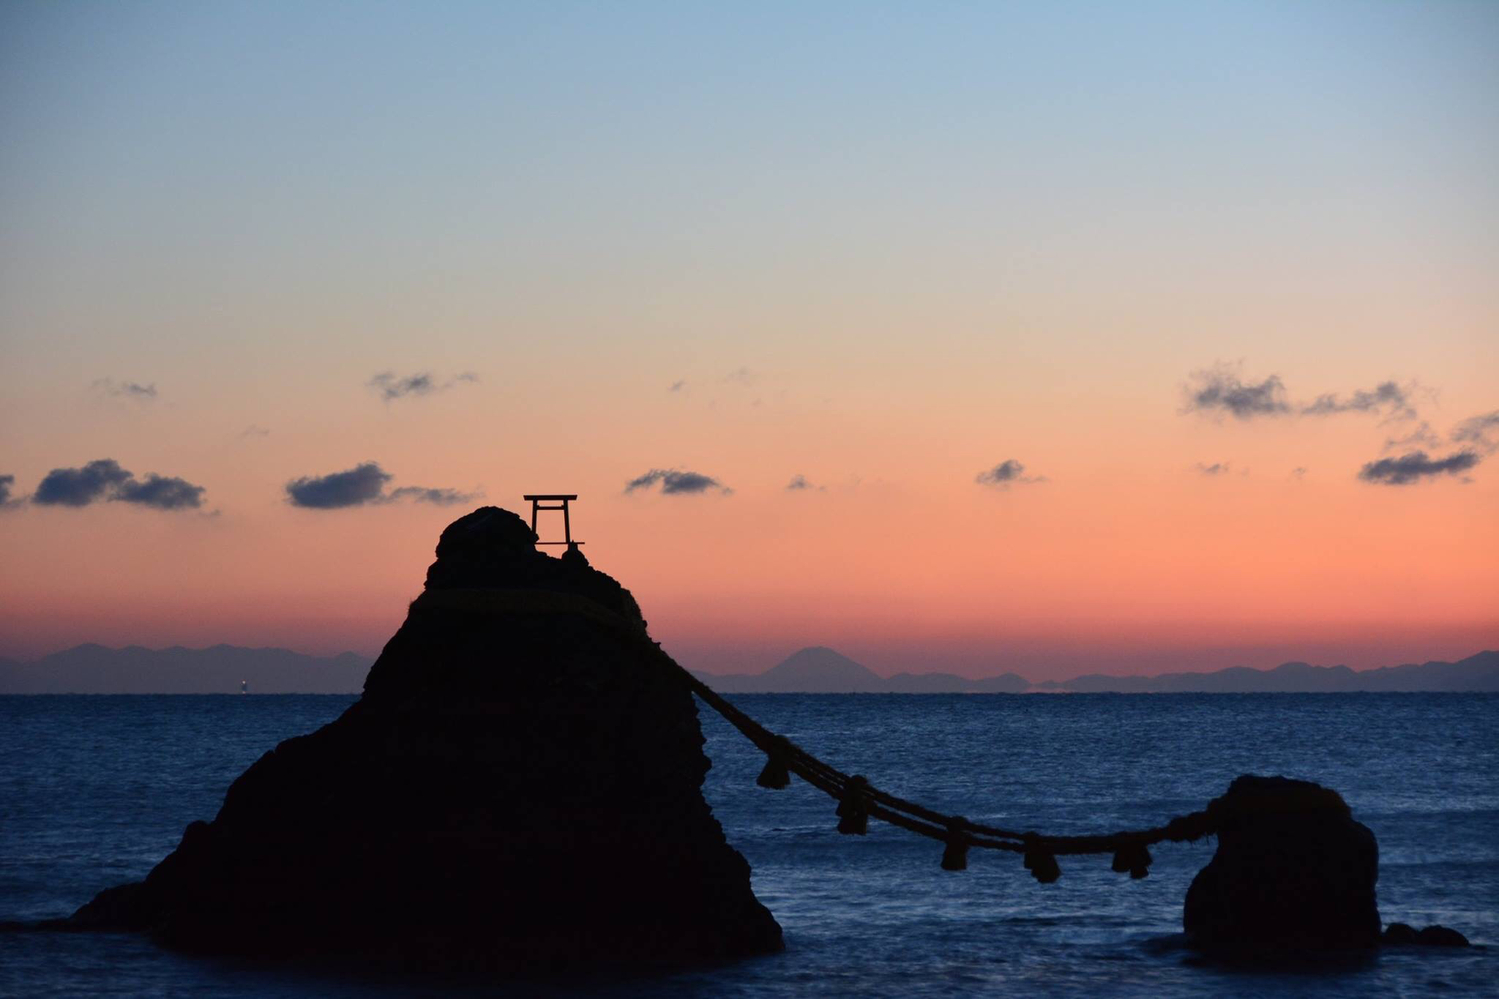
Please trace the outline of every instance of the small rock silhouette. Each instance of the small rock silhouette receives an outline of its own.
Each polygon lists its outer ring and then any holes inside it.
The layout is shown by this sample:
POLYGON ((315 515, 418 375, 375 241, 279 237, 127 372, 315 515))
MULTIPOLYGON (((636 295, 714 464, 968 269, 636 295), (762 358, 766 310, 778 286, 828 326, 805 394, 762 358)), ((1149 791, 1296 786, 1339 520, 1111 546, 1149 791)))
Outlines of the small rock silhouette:
POLYGON ((1227 792, 1208 805, 1217 827, 1219 843, 1213 858, 1191 882, 1184 905, 1184 928, 1192 943, 1206 949, 1260 949, 1275 953, 1375 948, 1381 940, 1381 925, 1375 895, 1379 852, 1373 832, 1352 818, 1349 807, 1336 792, 1313 783, 1285 778, 1247 775, 1234 779, 1227 792))
POLYGON ((1381 942, 1387 946, 1421 946, 1464 947, 1471 946, 1465 936, 1457 931, 1441 925, 1430 925, 1419 931, 1407 924, 1397 922, 1391 924, 1386 928, 1381 942))

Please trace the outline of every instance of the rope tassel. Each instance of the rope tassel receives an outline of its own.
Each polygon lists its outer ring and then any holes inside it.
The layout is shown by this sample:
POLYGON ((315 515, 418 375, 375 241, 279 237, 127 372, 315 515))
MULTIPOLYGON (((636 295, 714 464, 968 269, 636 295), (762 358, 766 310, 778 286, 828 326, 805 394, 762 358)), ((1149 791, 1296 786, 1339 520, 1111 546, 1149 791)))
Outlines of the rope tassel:
POLYGON ((839 833, 847 835, 863 835, 867 834, 868 818, 867 779, 861 775, 855 775, 849 778, 836 813, 840 820, 837 828, 839 833))
POLYGON ((1112 863, 1112 870, 1118 873, 1129 872, 1131 879, 1142 879, 1148 876, 1148 867, 1153 861, 1148 849, 1142 842, 1122 846, 1115 852, 1112 863))
POLYGON ((790 774, 783 760, 776 756, 769 756, 765 766, 757 778, 756 784, 761 787, 776 790, 784 789, 790 785, 790 774))
POLYGON ((1054 855, 1049 851, 1044 850, 1033 844, 1027 844, 1024 855, 1024 867, 1031 872, 1038 882, 1045 884, 1054 882, 1059 879, 1061 872, 1054 855))
POLYGON ((966 819, 962 817, 954 817, 948 821, 946 843, 941 862, 941 869, 949 871, 961 871, 967 869, 968 840, 962 829, 966 824, 966 819))
POLYGON ((785 738, 778 736, 774 739, 775 747, 767 753, 766 765, 757 778, 756 784, 761 787, 776 790, 787 788, 790 782, 790 774, 786 763, 785 738))

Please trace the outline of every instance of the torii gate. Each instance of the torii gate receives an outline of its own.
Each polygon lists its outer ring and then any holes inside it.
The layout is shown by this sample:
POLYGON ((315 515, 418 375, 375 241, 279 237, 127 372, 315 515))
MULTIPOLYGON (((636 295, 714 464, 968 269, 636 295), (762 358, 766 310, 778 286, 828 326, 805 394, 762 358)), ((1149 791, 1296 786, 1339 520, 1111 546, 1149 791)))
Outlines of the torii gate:
POLYGON ((571 548, 584 542, 572 540, 570 532, 569 502, 578 499, 577 494, 527 494, 522 497, 532 503, 531 528, 535 535, 539 511, 561 511, 564 519, 564 541, 537 541, 537 545, 566 545, 571 548), (556 505, 543 505, 543 503, 552 503, 556 505))

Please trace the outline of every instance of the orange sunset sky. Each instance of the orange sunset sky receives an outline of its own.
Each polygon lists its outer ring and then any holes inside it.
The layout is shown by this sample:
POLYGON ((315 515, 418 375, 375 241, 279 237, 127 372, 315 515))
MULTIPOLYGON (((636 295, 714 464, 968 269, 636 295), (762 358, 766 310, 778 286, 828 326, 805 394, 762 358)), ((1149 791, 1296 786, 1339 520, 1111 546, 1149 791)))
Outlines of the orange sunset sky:
POLYGON ((1314 4, 602 5, 6 4, 0 31, 0 655, 27 659, 78 643, 278 645, 308 652, 377 651, 403 619, 443 525, 482 502, 522 510, 522 492, 578 492, 573 525, 592 563, 632 588, 661 643, 688 667, 759 672, 804 644, 830 645, 879 671, 1018 672, 1032 679, 1307 661, 1365 667, 1462 656, 1499 645, 1499 123, 1499 5, 1314 4))

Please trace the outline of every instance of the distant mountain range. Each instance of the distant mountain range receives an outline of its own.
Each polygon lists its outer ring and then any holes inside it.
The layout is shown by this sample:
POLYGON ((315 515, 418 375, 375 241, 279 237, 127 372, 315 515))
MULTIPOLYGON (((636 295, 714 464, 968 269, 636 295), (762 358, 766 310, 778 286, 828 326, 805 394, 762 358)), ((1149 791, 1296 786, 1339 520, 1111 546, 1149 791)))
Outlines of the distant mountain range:
POLYGON ((1091 674, 1064 681, 1047 681, 1033 685, 1013 672, 977 681, 945 673, 899 673, 886 678, 831 649, 816 646, 800 650, 764 673, 718 675, 694 672, 702 680, 723 693, 793 692, 804 693, 1155 692, 1259 693, 1264 692, 1391 692, 1442 691, 1499 692, 1499 651, 1485 651, 1457 662, 1430 662, 1356 671, 1345 666, 1319 667, 1296 661, 1267 670, 1233 667, 1211 672, 1173 673, 1150 676, 1114 676, 1091 674))
POLYGON ((948 673, 899 673, 887 678, 827 647, 802 648, 764 673, 717 675, 694 671, 695 675, 718 691, 727 693, 786 692, 809 693, 877 693, 1026 692, 1031 686, 1027 679, 1011 673, 982 680, 972 680, 948 673))
POLYGON ((0 659, 0 694, 75 693, 239 693, 244 680, 250 693, 360 693, 372 659, 352 653, 326 657, 309 656, 279 648, 243 648, 223 644, 204 649, 172 648, 154 650, 136 646, 114 649, 95 644, 85 644, 26 663, 0 659))
MULTIPOLYGON (((977 680, 946 673, 898 673, 886 678, 828 647, 803 648, 764 673, 720 675, 694 671, 699 678, 723 693, 847 693, 1206 692, 1224 693, 1303 692, 1499 691, 1499 651, 1485 651, 1457 662, 1427 662, 1356 671, 1345 666, 1319 667, 1295 661, 1266 671, 1239 666, 1216 671, 1137 676, 1084 675, 1073 679, 1032 684, 1014 672, 977 680)), ((203 649, 172 648, 153 650, 137 646, 115 649, 88 643, 26 663, 0 658, 0 694, 78 693, 238 693, 244 680, 250 693, 359 693, 372 660, 353 653, 318 658, 278 648, 253 649, 224 645, 203 649)))

